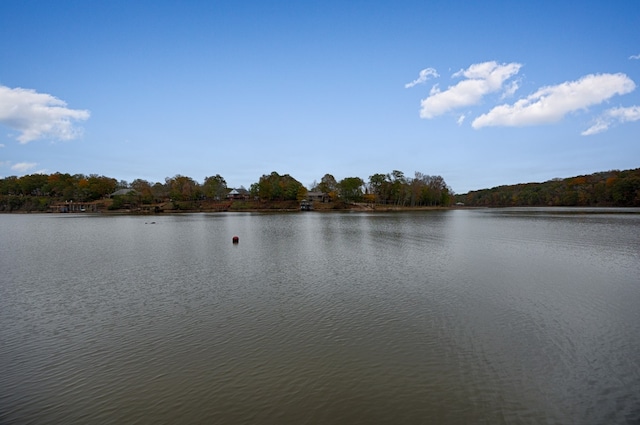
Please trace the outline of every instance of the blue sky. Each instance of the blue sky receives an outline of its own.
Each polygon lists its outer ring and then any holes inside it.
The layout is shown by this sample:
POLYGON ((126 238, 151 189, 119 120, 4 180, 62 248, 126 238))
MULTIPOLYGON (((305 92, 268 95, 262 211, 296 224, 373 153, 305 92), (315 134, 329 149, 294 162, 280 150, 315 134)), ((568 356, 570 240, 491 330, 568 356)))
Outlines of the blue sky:
POLYGON ((0 177, 38 173, 99 174, 130 182, 137 178, 157 182, 180 173, 202 183, 205 177, 220 173, 231 187, 249 186, 273 171, 292 176, 307 186, 329 172, 338 179, 402 170, 410 178, 415 171, 443 177, 456 193, 507 184, 541 181, 608 170, 640 167, 640 8, 638 0, 600 1, 385 1, 58 1, 6 0, 0 1, 0 177))

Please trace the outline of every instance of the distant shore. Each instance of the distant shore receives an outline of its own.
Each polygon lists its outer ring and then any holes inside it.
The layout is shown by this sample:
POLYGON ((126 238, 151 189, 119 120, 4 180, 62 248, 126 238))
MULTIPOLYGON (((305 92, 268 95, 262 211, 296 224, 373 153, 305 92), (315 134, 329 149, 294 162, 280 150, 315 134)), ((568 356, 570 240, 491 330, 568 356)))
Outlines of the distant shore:
MULTIPOLYGON (((257 201, 247 201, 217 202, 208 201, 194 202, 169 202, 138 206, 131 208, 120 208, 116 209, 110 208, 110 200, 102 200, 89 203, 77 203, 73 204, 59 203, 49 205, 46 210, 24 209, 15 209, 11 211, 0 211, 2 213, 26 214, 30 213, 45 214, 96 214, 119 215, 153 215, 191 213, 240 212, 301 212, 299 201, 275 201, 271 202, 257 201)), ((351 211, 358 212, 388 212, 445 210, 457 207, 429 206, 402 206, 382 204, 338 202, 313 202, 311 212, 351 211)))

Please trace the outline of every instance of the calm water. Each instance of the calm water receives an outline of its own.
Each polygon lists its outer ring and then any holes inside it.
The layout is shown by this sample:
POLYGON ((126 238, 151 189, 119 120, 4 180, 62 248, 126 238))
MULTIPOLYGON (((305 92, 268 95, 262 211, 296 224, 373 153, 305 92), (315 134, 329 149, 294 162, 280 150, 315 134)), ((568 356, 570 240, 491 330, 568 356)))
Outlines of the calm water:
POLYGON ((240 423, 273 424, 490 424, 509 423, 604 424, 640 422, 640 213, 572 213, 562 209, 509 209, 398 213, 200 214, 150 217, 73 215, 0 215, 0 424, 240 423), (241 239, 237 246, 230 242, 235 234, 241 239))

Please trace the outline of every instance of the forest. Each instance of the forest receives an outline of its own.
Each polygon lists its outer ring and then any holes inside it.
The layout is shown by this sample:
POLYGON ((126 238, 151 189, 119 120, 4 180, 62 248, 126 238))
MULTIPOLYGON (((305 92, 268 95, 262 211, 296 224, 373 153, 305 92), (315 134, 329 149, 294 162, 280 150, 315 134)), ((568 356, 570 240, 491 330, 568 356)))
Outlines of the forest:
POLYGON ((290 207, 303 200, 311 193, 321 193, 323 200, 329 203, 336 209, 359 203, 400 207, 449 206, 453 203, 454 193, 441 176, 432 176, 417 172, 411 177, 406 177, 402 171, 394 170, 390 173, 373 174, 367 182, 359 177, 347 177, 338 181, 330 174, 326 174, 308 188, 288 174, 281 175, 275 171, 262 176, 247 189, 240 187, 234 190, 228 187, 225 178, 218 174, 206 177, 201 184, 190 177, 179 175, 166 178, 164 182, 150 182, 139 178, 131 182, 95 174, 90 175, 61 173, 12 176, 0 179, 0 212, 29 211, 58 211, 64 204, 75 203, 90 204, 94 210, 149 210, 152 205, 155 211, 170 210, 200 210, 204 209, 227 210, 235 208, 249 208, 290 207))
POLYGON ((456 202, 473 207, 505 207, 528 206, 579 206, 602 207, 640 207, 640 168, 628 170, 614 170, 561 179, 557 178, 543 183, 531 183, 501 186, 483 190, 471 191, 466 194, 456 196, 456 202))
POLYGON ((558 178, 542 183, 529 183, 501 186, 456 195, 441 176, 434 176, 416 172, 410 178, 400 171, 372 174, 366 181, 359 177, 347 177, 337 181, 332 174, 326 174, 307 188, 292 176, 275 172, 263 175, 247 189, 240 187, 233 192, 221 175, 217 174, 207 177, 200 183, 190 177, 179 175, 166 178, 164 182, 150 182, 139 178, 131 182, 105 176, 61 173, 12 176, 0 179, 0 212, 29 211, 54 211, 62 204, 71 202, 92 204, 95 210, 156 210, 193 210, 212 209, 217 210, 291 208, 311 194, 322 194, 322 199, 330 204, 329 208, 336 209, 347 208, 355 203, 373 206, 398 207, 447 207, 455 204, 473 207, 551 206, 640 207, 640 168, 628 170, 614 170, 567 178, 558 178))

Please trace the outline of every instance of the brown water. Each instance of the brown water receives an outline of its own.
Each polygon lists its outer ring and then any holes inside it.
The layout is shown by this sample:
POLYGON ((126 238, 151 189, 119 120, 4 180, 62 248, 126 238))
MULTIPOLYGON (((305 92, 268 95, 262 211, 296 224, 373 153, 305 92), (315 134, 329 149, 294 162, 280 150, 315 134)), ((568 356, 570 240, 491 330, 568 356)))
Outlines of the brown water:
POLYGON ((557 424, 640 423, 640 214, 562 209, 508 209, 386 214, 377 213, 203 214, 146 217, 74 215, 0 215, 0 424, 240 423, 279 424, 553 423, 557 424), (230 242, 235 234, 241 239, 236 246, 230 242))

